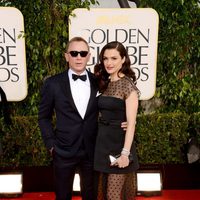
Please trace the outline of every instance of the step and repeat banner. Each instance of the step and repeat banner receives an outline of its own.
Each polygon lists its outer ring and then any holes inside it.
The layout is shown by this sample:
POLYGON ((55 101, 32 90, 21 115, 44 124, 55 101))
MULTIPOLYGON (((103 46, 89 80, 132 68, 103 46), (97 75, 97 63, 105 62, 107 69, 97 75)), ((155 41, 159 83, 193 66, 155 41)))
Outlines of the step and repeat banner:
POLYGON ((80 9, 82 8, 73 10, 73 16, 70 17, 69 22, 69 39, 76 36, 82 36, 89 44, 91 53, 91 57, 87 67, 92 71, 94 66, 98 61, 99 54, 103 46, 107 43, 113 41, 118 41, 124 44, 127 50, 131 60, 131 66, 136 74, 137 80, 137 86, 141 92, 140 100, 147 100, 153 97, 155 93, 156 87, 157 52, 158 36, 158 30, 159 18, 157 13, 154 9, 148 8, 102 8, 80 9))
POLYGON ((24 21, 22 13, 18 9, 11 7, 0 7, 0 86, 5 93, 8 101, 20 101, 24 99, 27 95, 27 80, 26 59, 25 47, 24 30, 24 21))
MULTIPOLYGON (((102 47, 108 42, 116 40, 123 43, 127 50, 131 60, 131 66, 135 72, 137 77, 137 85, 141 92, 140 100, 147 100, 152 98, 155 93, 156 85, 157 48, 158 38, 158 28, 159 18, 157 13, 154 9, 146 8, 90 8, 90 10, 86 9, 75 9, 69 20, 69 39, 75 36, 80 36, 86 39, 89 44, 91 53, 92 55, 87 67, 92 71, 94 66, 98 61, 98 57, 102 47)), ((6 94, 8 101, 20 101, 26 98, 28 89, 27 82, 26 55, 25 52, 24 25, 24 21, 22 13, 18 9, 11 7, 0 7, 0 86, 6 94)))

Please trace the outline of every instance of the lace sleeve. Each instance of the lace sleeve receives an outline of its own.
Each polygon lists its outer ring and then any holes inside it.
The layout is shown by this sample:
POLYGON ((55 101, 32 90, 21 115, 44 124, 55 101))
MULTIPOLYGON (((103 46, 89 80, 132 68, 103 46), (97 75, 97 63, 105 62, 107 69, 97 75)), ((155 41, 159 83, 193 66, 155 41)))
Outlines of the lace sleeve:
POLYGON ((139 91, 135 84, 134 83, 130 78, 126 77, 124 80, 124 88, 123 86, 124 90, 124 99, 127 99, 131 93, 131 92, 136 91, 138 95, 139 98, 139 91))
POLYGON ((125 76, 117 81, 111 82, 110 81, 106 90, 103 95, 106 96, 110 96, 122 99, 124 100, 127 99, 132 91, 137 91, 138 95, 139 93, 139 91, 134 83, 130 78, 125 76))

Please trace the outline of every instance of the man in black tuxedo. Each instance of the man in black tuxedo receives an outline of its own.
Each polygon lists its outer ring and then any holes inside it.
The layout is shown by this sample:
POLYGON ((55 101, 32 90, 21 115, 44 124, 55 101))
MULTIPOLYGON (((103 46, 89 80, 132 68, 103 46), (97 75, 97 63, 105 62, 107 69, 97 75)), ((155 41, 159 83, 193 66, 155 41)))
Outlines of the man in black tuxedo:
POLYGON ((73 181, 75 173, 78 170, 81 182, 81 194, 83 200, 95 200, 93 161, 95 141, 96 140, 98 111, 97 99, 98 88, 95 77, 92 73, 85 69, 90 57, 89 47, 86 41, 80 37, 75 37, 70 40, 66 49, 65 57, 69 67, 66 71, 46 79, 43 86, 41 94, 41 100, 39 108, 39 126, 41 130, 42 137, 47 148, 53 157, 53 162, 55 178, 55 186, 56 200, 71 200, 73 188, 73 181), (55 130, 52 124, 52 118, 55 112, 56 123, 55 130))

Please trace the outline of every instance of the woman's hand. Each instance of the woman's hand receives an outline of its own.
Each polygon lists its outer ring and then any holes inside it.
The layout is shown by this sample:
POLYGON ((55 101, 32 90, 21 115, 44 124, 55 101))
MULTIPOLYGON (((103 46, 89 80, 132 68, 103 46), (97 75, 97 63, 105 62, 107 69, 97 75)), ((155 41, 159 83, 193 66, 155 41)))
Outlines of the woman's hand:
POLYGON ((117 163, 119 168, 124 168, 128 166, 129 164, 129 160, 128 156, 124 155, 122 155, 118 158, 117 159, 117 163))

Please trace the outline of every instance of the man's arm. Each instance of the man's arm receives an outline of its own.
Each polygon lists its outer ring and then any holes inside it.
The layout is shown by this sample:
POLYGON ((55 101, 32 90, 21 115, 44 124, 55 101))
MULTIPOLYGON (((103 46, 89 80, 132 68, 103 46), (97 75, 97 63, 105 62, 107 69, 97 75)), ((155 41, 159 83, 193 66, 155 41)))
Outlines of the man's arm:
POLYGON ((54 134, 53 130, 52 119, 54 108, 53 92, 52 91, 50 81, 47 79, 44 84, 42 88, 41 95, 41 99, 39 107, 39 111, 38 118, 39 126, 43 140, 48 150, 52 149, 53 146, 54 148, 54 134))

